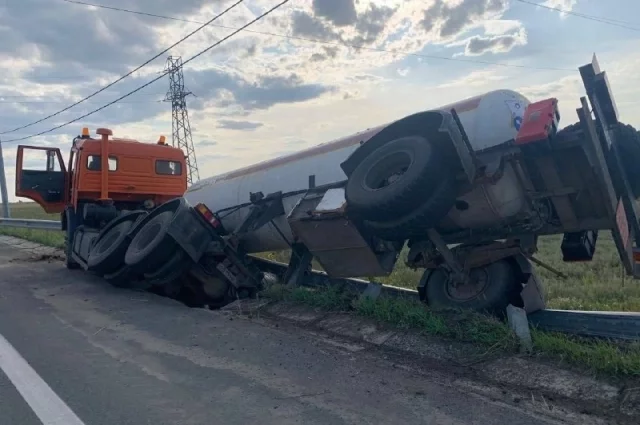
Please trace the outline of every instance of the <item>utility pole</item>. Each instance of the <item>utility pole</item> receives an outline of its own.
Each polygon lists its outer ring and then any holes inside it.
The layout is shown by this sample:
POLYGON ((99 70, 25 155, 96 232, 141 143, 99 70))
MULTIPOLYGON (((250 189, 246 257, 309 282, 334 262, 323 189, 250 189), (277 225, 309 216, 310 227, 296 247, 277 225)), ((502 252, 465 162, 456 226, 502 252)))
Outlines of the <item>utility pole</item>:
POLYGON ((6 177, 5 173, 3 153, 1 139, 0 142, 0 196, 1 194, 0 200, 2 204, 3 208, 3 218, 10 218, 10 208, 8 198, 8 194, 6 182, 6 177))
POLYGON ((196 158, 195 149, 193 143, 186 102, 185 98, 192 93, 185 91, 182 63, 181 57, 175 57, 169 56, 166 65, 165 70, 169 72, 170 85, 169 90, 166 95, 165 101, 170 101, 172 106, 172 142, 174 147, 181 148, 186 155, 186 162, 188 170, 187 180, 189 185, 199 180, 199 173, 196 158))

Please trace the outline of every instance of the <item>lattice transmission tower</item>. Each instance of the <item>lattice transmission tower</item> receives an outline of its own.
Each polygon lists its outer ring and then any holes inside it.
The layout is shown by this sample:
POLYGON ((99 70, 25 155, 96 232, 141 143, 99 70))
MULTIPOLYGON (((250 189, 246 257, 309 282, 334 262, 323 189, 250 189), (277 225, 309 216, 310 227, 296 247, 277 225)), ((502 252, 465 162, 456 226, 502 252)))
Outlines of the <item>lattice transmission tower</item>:
POLYGON ((195 150, 193 143, 186 101, 186 97, 193 93, 185 91, 182 63, 181 57, 175 57, 169 56, 166 65, 165 70, 169 72, 170 87, 164 100, 172 103, 172 142, 174 147, 180 148, 186 153, 187 175, 189 185, 199 180, 199 174, 195 150))

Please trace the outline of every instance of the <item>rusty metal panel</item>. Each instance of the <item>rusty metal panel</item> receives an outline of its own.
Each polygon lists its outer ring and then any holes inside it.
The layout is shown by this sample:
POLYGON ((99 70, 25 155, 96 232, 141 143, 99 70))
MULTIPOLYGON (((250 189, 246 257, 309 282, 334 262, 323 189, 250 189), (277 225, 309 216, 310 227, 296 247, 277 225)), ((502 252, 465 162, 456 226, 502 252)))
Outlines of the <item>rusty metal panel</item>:
POLYGON ((289 224, 297 241, 303 243, 330 276, 341 277, 382 276, 390 274, 393 264, 389 267, 381 261, 359 230, 345 215, 336 192, 344 190, 340 188, 327 191, 321 193, 309 191, 300 201, 288 217, 289 224), (335 206, 320 211, 321 204, 335 206))
MULTIPOLYGON (((555 163, 552 157, 546 155, 535 159, 536 164, 540 170, 540 174, 548 191, 553 192, 562 190, 565 186, 562 181, 555 163)), ((569 228, 573 228, 577 227, 578 221, 571 201, 569 197, 565 195, 563 196, 553 196, 552 201, 560 220, 565 227, 569 228)))
POLYGON ((305 245, 330 276, 340 277, 373 276, 388 275, 390 271, 384 269, 373 251, 361 235, 357 228, 345 217, 339 217, 328 219, 294 220, 290 221, 291 228, 300 241, 305 245))
POLYGON ((634 275, 633 243, 633 239, 630 238, 631 230, 625 209, 623 200, 619 199, 615 217, 615 229, 612 229, 612 234, 620 255, 621 260, 626 270, 629 275, 634 275))

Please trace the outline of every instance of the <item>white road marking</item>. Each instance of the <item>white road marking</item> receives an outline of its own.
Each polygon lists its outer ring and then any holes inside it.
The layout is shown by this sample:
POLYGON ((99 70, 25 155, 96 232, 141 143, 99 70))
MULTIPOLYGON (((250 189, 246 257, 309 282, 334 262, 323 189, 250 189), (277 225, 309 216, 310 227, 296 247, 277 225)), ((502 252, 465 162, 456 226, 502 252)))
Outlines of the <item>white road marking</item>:
POLYGON ((6 375, 39 419, 43 425, 85 425, 75 414, 55 393, 49 386, 3 336, 0 334, 0 368, 6 375))

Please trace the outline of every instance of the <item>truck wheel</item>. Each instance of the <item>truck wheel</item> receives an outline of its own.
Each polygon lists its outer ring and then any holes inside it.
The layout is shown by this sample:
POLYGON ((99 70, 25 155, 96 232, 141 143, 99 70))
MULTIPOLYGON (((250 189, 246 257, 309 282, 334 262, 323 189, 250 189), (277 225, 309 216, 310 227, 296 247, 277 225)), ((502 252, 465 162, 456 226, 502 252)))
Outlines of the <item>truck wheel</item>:
POLYGON ((145 273, 144 278, 153 286, 159 289, 161 289, 164 295, 171 298, 177 298, 180 294, 182 287, 182 279, 180 279, 187 269, 190 264, 189 260, 185 253, 181 250, 177 250, 172 257, 172 258, 156 271, 149 273, 145 273))
POLYGON ((65 265, 67 269, 72 270, 80 269, 81 265, 76 262, 72 257, 72 252, 73 242, 69 240, 69 233, 67 232, 65 236, 64 243, 65 261, 65 265))
POLYGON ((133 212, 121 216, 111 221, 102 231, 90 252, 87 262, 89 270, 102 274, 112 273, 118 269, 123 263, 124 259, 124 255, 130 242, 131 230, 135 223, 146 212, 133 212))
POLYGON ((372 233, 379 238, 391 241, 404 240, 419 236, 424 235, 429 228, 433 228, 444 218, 455 203, 456 195, 456 186, 454 176, 441 175, 439 183, 424 203, 408 214, 392 220, 382 221, 364 221, 364 226, 372 233))
POLYGON ((363 218, 373 220, 386 219, 407 213, 419 205, 425 194, 430 193, 436 185, 444 168, 443 156, 430 141, 420 136, 410 136, 399 138, 385 144, 368 155, 355 169, 349 177, 345 190, 345 195, 349 209, 363 218))
POLYGON ((450 281, 448 272, 443 269, 428 270, 424 273, 431 273, 426 284, 426 300, 429 306, 435 309, 457 308, 470 309, 481 312, 486 312, 498 315, 504 314, 506 308, 522 288, 518 283, 513 266, 506 260, 501 260, 485 266, 472 269, 467 283, 455 285, 450 281))
POLYGON ((76 213, 71 209, 68 206, 65 211, 62 215, 62 219, 66 221, 66 225, 64 243, 65 260, 65 264, 66 268, 72 270, 81 268, 81 265, 74 260, 72 256, 73 245, 74 241, 73 240, 74 232, 77 230, 74 224, 74 218, 76 217, 71 215, 76 213))
POLYGON ((133 283, 131 270, 125 265, 114 272, 106 274, 103 277, 108 283, 115 287, 122 288, 132 288, 134 283, 133 283))
MULTIPOLYGON (((631 188, 634 199, 640 198, 640 169, 638 165, 640 162, 640 134, 633 126, 621 123, 618 123, 614 130, 616 141, 620 149, 620 154, 623 167, 631 188)), ((575 137, 579 138, 583 138, 583 131, 580 123, 575 123, 558 131, 556 138, 560 140, 564 138, 570 139, 575 137)))
POLYGON ((165 211, 152 218, 140 229, 131 242, 125 254, 125 264, 137 270, 142 273, 150 272, 159 268, 166 263, 166 262, 175 251, 174 247, 169 246, 163 247, 161 246, 166 239, 168 229, 173 219, 174 215, 174 211, 165 211))
POLYGON ((634 199, 640 198, 640 170, 638 164, 640 164, 640 136, 637 130, 632 126, 619 123, 616 129, 615 135, 620 149, 620 154, 623 167, 631 188, 634 199))

